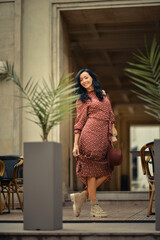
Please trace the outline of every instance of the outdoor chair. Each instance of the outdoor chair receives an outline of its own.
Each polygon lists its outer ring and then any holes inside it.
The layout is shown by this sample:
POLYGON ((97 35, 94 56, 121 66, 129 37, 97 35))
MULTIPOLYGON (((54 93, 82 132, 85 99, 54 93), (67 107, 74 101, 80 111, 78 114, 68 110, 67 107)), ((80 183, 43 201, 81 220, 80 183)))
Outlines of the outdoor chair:
POLYGON ((1 171, 0 174, 0 214, 2 214, 4 209, 7 207, 8 208, 8 212, 10 212, 10 206, 11 194, 12 196, 12 209, 14 209, 14 195, 16 192, 18 199, 19 203, 22 210, 23 212, 23 204, 20 195, 20 193, 23 193, 23 157, 18 155, 2 155, 4 156, 0 156, 1 171), (1 194, 3 195, 4 199, 4 204, 2 207, 1 194))
MULTIPOLYGON (((0 160, 0 178, 3 177, 5 169, 5 165, 4 165, 3 161, 0 160)), ((2 214, 2 205, 1 196, 1 192, 0 194, 0 214, 2 214)), ((0 189, 1 191, 1 187, 0 185, 0 189)))
POLYGON ((143 146, 140 151, 141 157, 141 162, 143 173, 146 177, 149 184, 149 205, 147 215, 148 218, 152 213, 152 205, 154 197, 155 191, 155 183, 154 166, 154 154, 153 147, 154 143, 152 142, 150 142, 143 146))

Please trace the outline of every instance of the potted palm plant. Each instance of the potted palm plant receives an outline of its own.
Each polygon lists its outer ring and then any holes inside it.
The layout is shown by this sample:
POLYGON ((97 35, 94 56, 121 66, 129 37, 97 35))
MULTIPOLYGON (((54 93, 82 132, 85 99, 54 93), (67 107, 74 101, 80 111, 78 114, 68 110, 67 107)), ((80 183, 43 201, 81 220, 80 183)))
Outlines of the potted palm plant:
MULTIPOLYGON (((130 68, 125 69, 129 76, 132 80, 132 82, 139 90, 133 92, 141 99, 145 102, 145 112, 155 118, 160 122, 160 47, 157 43, 156 39, 154 36, 151 46, 150 51, 145 43, 146 51, 145 55, 142 51, 139 51, 139 54, 134 54, 135 60, 137 62, 129 62, 130 68)), ((159 159, 160 153, 160 139, 154 140, 155 163, 155 175, 156 197, 156 230, 160 230, 160 208, 159 204, 160 198, 160 190, 159 186, 160 178, 160 163, 159 159)))
POLYGON ((32 78, 30 78, 24 87, 22 85, 14 69, 14 66, 5 61, 0 72, 0 80, 9 80, 14 82, 20 91, 19 97, 22 97, 24 101, 24 107, 31 117, 30 120, 36 124, 41 128, 41 132, 42 142, 28 142, 24 143, 24 230, 31 230, 39 229, 44 230, 53 230, 62 228, 62 147, 60 143, 54 142, 48 142, 48 135, 52 128, 67 116, 71 115, 73 109, 75 108, 77 96, 72 93, 75 91, 74 84, 70 79, 70 74, 62 78, 57 87, 54 86, 53 78, 51 78, 49 83, 44 80, 40 82, 34 82, 32 78))

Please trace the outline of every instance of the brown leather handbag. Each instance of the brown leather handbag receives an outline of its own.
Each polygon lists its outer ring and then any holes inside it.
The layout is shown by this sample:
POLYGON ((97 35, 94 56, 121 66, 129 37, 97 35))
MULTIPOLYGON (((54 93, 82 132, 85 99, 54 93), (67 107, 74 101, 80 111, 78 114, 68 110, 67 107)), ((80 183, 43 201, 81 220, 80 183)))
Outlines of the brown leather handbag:
POLYGON ((115 169, 114 168, 114 166, 117 166, 121 164, 123 159, 122 155, 122 151, 120 149, 112 148, 114 147, 110 144, 108 148, 107 156, 107 160, 110 166, 111 170, 115 169))

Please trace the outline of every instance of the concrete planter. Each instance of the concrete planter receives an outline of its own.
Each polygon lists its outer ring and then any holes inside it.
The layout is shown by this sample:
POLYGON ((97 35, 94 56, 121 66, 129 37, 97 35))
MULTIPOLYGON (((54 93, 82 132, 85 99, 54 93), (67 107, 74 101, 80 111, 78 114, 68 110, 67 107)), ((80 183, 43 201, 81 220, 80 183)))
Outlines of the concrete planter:
POLYGON ((154 142, 155 161, 155 203, 156 219, 156 230, 160 231, 160 139, 156 139, 154 142))
POLYGON ((55 230, 62 229, 62 147, 60 143, 52 142, 29 142, 24 144, 24 230, 55 230))

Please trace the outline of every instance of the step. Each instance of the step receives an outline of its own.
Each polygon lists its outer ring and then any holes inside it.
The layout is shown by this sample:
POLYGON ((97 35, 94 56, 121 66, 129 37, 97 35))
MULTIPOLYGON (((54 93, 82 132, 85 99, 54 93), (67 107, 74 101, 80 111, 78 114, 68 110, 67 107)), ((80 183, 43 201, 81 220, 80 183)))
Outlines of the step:
POLYGON ((110 191, 112 192, 97 192, 97 199, 100 200, 118 200, 118 201, 122 200, 123 202, 123 200, 130 201, 128 200, 135 201, 139 201, 143 200, 141 201, 148 200, 149 198, 149 192, 139 192, 123 191, 114 191, 116 192, 110 191))
MULTIPOLYGON (((104 201, 106 200, 113 201, 111 200, 116 201, 116 200, 119 201, 124 200, 128 201, 132 200, 130 201, 148 201, 149 199, 149 192, 147 191, 140 192, 134 191, 97 191, 97 200, 104 201)), ((66 200, 70 200, 69 193, 66 199, 66 200)))
POLYGON ((34 240, 39 239, 56 240, 60 239, 61 240, 99 240, 134 240, 132 239, 142 240, 146 239, 159 240, 160 238, 160 232, 155 230, 155 224, 148 223, 142 224, 129 224, 109 223, 103 224, 105 223, 99 223, 83 224, 77 223, 79 224, 63 224, 63 229, 55 231, 23 231, 23 224, 18 224, 14 225, 9 224, 6 226, 9 230, 5 232, 5 228, 2 223, 3 230, 0 234, 0 240, 2 239, 19 240, 23 239, 24 240, 34 240))

